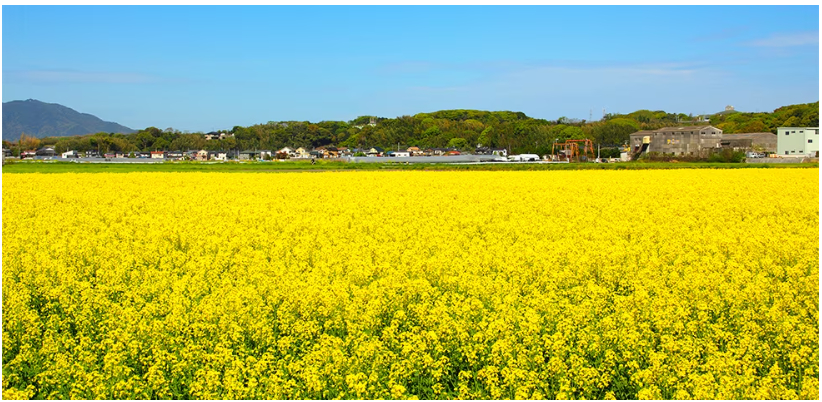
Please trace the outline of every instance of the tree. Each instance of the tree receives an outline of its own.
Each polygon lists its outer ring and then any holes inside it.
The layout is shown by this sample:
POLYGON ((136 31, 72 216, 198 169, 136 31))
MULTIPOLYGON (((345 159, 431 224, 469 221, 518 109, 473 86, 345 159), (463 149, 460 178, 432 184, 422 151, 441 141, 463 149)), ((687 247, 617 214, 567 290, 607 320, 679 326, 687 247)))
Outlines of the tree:
POLYGON ((450 148, 465 149, 467 148, 468 144, 467 140, 463 138, 452 138, 448 143, 448 147, 450 148))

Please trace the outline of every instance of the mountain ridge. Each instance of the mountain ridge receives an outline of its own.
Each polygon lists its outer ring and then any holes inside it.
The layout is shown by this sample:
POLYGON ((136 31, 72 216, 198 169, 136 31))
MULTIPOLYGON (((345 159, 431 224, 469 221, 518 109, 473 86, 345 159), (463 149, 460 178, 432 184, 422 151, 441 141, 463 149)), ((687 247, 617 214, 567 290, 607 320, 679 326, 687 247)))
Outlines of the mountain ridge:
POLYGON ((48 103, 33 99, 4 102, 2 106, 3 129, 2 140, 14 141, 18 139, 22 133, 38 138, 75 136, 101 132, 109 132, 129 134, 137 131, 117 123, 103 120, 91 114, 79 112, 66 106, 55 103, 48 103))

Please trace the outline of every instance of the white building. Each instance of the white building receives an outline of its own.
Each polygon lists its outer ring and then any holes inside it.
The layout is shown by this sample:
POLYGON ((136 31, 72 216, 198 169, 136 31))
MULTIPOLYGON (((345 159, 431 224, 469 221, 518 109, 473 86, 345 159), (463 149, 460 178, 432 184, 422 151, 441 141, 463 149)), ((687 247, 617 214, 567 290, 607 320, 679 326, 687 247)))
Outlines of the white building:
POLYGON ((819 127, 779 127, 777 131, 777 156, 795 156, 799 157, 810 156, 815 156, 819 149, 819 127))
POLYGON ((76 151, 72 150, 71 150, 61 154, 62 158, 77 158, 79 157, 76 151))

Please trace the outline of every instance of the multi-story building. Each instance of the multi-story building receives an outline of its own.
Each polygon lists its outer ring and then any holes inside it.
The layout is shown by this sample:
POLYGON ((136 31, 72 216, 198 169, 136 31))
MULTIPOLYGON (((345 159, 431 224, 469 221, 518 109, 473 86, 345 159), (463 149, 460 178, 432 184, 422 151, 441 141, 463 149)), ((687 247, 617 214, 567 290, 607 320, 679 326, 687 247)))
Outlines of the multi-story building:
POLYGON ((777 155, 782 156, 796 156, 800 157, 817 155, 819 148, 819 127, 779 127, 777 130, 777 155))
POLYGON ((699 155, 702 150, 713 149, 719 148, 723 131, 710 125, 696 126, 669 127, 652 130, 641 131, 630 135, 631 151, 634 153, 639 152, 642 148, 644 141, 647 136, 648 144, 647 152, 654 152, 663 154, 686 155, 699 155))

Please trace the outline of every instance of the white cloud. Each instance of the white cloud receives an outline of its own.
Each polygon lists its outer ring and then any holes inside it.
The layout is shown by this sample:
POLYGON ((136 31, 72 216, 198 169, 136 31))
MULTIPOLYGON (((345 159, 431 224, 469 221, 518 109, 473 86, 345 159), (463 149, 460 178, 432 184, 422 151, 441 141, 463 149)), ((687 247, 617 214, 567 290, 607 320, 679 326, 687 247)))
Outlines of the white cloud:
POLYGON ((800 32, 796 33, 774 34, 769 37, 748 42, 747 43, 748 46, 761 47, 789 47, 814 45, 815 46, 819 44, 819 34, 817 30, 812 32, 800 32))

